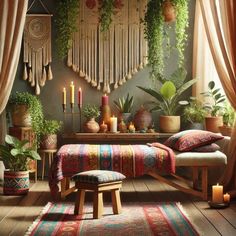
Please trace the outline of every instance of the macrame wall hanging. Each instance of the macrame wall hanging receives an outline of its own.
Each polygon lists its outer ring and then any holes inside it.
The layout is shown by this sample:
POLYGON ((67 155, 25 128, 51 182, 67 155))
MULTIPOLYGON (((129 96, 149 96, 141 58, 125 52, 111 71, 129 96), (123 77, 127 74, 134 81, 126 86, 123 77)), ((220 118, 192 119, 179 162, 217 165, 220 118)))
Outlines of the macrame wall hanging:
POLYGON ((125 83, 127 79, 131 79, 132 77, 137 71, 145 66, 147 62, 147 44, 144 38, 144 26, 139 19, 144 19, 147 1, 145 0, 115 0, 115 13, 108 31, 104 32, 101 32, 99 22, 99 0, 80 0, 80 8, 78 20, 78 32, 74 33, 72 47, 69 51, 67 65, 70 67, 89 83, 94 87, 106 93, 110 93, 110 91, 125 83))
MULTIPOLYGON (((24 62, 24 66, 23 79, 28 81, 32 87, 35 87, 35 93, 39 96, 42 87, 45 85, 46 80, 50 80, 53 78, 50 63, 52 62, 51 49, 51 19, 52 15, 48 14, 27 14, 26 19, 24 31, 24 56, 23 58, 24 62)), ((47 10, 41 1, 40 2, 46 11, 47 10)), ((31 7, 34 2, 31 4, 31 7)))

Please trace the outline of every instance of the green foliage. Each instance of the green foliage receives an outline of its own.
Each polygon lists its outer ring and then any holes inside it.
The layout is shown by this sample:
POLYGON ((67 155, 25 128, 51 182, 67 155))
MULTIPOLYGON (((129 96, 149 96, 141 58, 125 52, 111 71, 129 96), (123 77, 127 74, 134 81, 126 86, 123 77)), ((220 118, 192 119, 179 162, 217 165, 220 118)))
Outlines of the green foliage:
POLYGON ((45 135, 56 134, 61 128, 63 123, 61 122, 63 121, 51 120, 47 120, 45 119, 42 123, 41 131, 41 135, 45 135))
POLYGON ((129 92, 126 97, 127 98, 123 97, 118 99, 118 101, 114 101, 114 103, 117 109, 120 113, 130 113, 133 106, 134 100, 132 95, 130 98, 129 92))
POLYGON ((96 118, 100 115, 100 113, 99 109, 96 105, 92 105, 88 104, 83 108, 83 114, 87 119, 96 118))
POLYGON ((209 98, 209 101, 205 103, 204 108, 209 112, 211 116, 215 116, 222 115, 224 110, 223 102, 226 100, 225 95, 221 94, 220 90, 222 89, 220 88, 215 88, 215 83, 214 81, 210 81, 208 84, 208 91, 206 92, 201 93, 204 97, 209 98))
POLYGON ((58 56, 63 59, 67 54, 69 48, 70 49, 72 45, 72 37, 73 33, 77 31, 77 19, 79 12, 79 0, 57 0, 56 3, 57 3, 56 10, 57 13, 56 16, 57 36, 56 40, 57 46, 58 56))
POLYGON ((9 101, 9 105, 27 105, 29 109, 30 117, 31 115, 32 128, 37 138, 37 145, 39 138, 43 120, 43 111, 41 101, 36 96, 31 94, 27 92, 16 92, 15 94, 11 95, 9 101))
POLYGON ((27 147, 28 143, 30 143, 26 140, 21 141, 18 139, 9 135, 6 135, 5 139, 5 143, 9 145, 0 145, 0 160, 3 161, 5 166, 11 170, 16 171, 23 171, 27 170, 27 164, 29 159, 35 160, 39 160, 41 159, 38 153, 32 148, 27 147))
POLYGON ((181 105, 185 105, 189 103, 186 101, 180 101, 181 95, 190 87, 195 83, 196 83, 197 79, 193 79, 188 81, 187 82, 185 78, 180 78, 178 79, 174 77, 181 74, 180 72, 176 72, 171 75, 172 76, 170 77, 174 79, 174 81, 183 81, 181 85, 176 86, 174 82, 170 80, 166 80, 162 85, 159 92, 150 88, 146 88, 139 86, 137 87, 144 91, 152 96, 152 97, 156 100, 149 103, 153 105, 153 108, 150 110, 158 110, 162 111, 165 115, 169 116, 176 115, 181 106, 181 105))
MULTIPOLYGON (((164 23, 163 10, 163 6, 164 0, 150 0, 147 5, 147 10, 145 16, 144 22, 145 26, 145 34, 148 44, 148 60, 151 67, 151 77, 164 83, 164 78, 163 74, 164 70, 164 51, 169 53, 170 48, 173 48, 170 44, 170 35, 169 28, 172 26, 168 23, 164 23)), ((179 58, 178 65, 179 68, 183 66, 184 62, 184 51, 187 39, 187 35, 186 30, 188 26, 188 0, 171 0, 171 1, 175 8, 176 12, 176 20, 175 27, 176 39, 176 43, 175 48, 177 49, 179 58)))
POLYGON ((191 124, 196 123, 202 123, 204 121, 206 114, 206 112, 204 108, 203 107, 202 103, 199 101, 194 97, 190 97, 190 100, 189 105, 184 108, 183 116, 185 121, 187 121, 191 123, 191 124))
POLYGON ((234 124, 235 119, 236 115, 236 114, 234 109, 228 101, 225 101, 224 104, 224 108, 223 121, 224 125, 232 127, 234 124))
POLYGON ((101 32, 104 32, 108 30, 112 21, 112 16, 114 13, 114 4, 115 0, 102 0, 101 2, 101 6, 99 8, 100 20, 101 28, 101 32))

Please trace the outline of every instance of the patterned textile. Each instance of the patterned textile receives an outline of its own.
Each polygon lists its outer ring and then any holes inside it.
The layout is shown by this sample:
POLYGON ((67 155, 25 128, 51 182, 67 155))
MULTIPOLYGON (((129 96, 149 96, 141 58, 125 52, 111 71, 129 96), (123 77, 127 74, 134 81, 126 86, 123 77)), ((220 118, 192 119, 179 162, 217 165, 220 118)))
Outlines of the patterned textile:
POLYGON ((78 181, 88 183, 97 184, 111 182, 118 181, 122 180, 126 178, 123 174, 120 173, 115 171, 99 170, 93 170, 89 171, 81 172, 73 176, 72 178, 74 181, 78 181))
POLYGON ((192 149, 193 152, 214 152, 218 150, 220 150, 220 146, 215 143, 213 143, 206 145, 202 146, 192 149))
POLYGON ((111 205, 107 206, 105 205, 103 218, 97 219, 93 219, 92 211, 93 213, 92 204, 86 205, 84 211, 86 214, 74 216, 74 203, 48 203, 41 215, 32 225, 29 229, 26 235, 36 236, 37 235, 55 235, 59 236, 63 235, 80 236, 99 236, 103 235, 122 236, 126 235, 135 236, 150 236, 155 235, 176 236, 180 236, 184 235, 193 236, 199 235, 194 227, 185 215, 181 206, 177 203, 124 203, 122 209, 122 213, 118 215, 113 215, 111 205))
POLYGON ((123 174, 127 177, 132 177, 141 176, 150 171, 157 171, 165 173, 175 173, 175 154, 171 149, 160 144, 160 147, 150 147, 146 145, 111 145, 103 144, 99 145, 93 144, 70 144, 68 145, 63 145, 59 150, 56 157, 54 158, 49 175, 49 185, 53 197, 56 197, 59 190, 57 183, 65 177, 71 177, 79 172, 91 170, 111 170, 119 172, 123 174), (168 152, 166 148, 168 148, 168 152))
POLYGON ((195 148, 206 145, 206 144, 210 144, 216 141, 225 138, 222 136, 208 131, 198 130, 187 130, 183 131, 173 135, 166 140, 164 144, 169 147, 174 149, 178 151, 190 151, 195 148))

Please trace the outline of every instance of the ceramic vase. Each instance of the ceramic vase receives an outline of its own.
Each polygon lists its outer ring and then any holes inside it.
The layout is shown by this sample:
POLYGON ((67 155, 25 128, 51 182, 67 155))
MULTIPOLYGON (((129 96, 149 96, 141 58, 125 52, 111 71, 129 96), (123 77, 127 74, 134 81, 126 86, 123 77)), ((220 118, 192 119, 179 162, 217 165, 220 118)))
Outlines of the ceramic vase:
POLYGON ((88 133, 96 133, 98 132, 100 128, 99 125, 95 120, 95 118, 92 118, 90 119, 86 122, 84 124, 84 131, 88 133))

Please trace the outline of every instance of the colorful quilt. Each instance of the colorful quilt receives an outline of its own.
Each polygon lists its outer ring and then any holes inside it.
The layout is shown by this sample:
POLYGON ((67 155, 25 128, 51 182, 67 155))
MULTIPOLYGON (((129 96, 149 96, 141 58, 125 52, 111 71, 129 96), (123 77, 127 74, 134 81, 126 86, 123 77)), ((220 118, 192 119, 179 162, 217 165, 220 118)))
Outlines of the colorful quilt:
POLYGON ((160 143, 155 143, 155 147, 144 145, 119 145, 97 144, 75 144, 63 145, 59 150, 56 157, 54 159, 51 168, 49 178, 49 184, 51 192, 54 197, 58 193, 59 189, 57 185, 64 177, 70 177, 79 172, 98 169, 103 170, 110 170, 117 171, 123 174, 127 177, 132 177, 141 176, 151 171, 156 171, 160 173, 175 173, 175 156, 173 150, 160 143))

